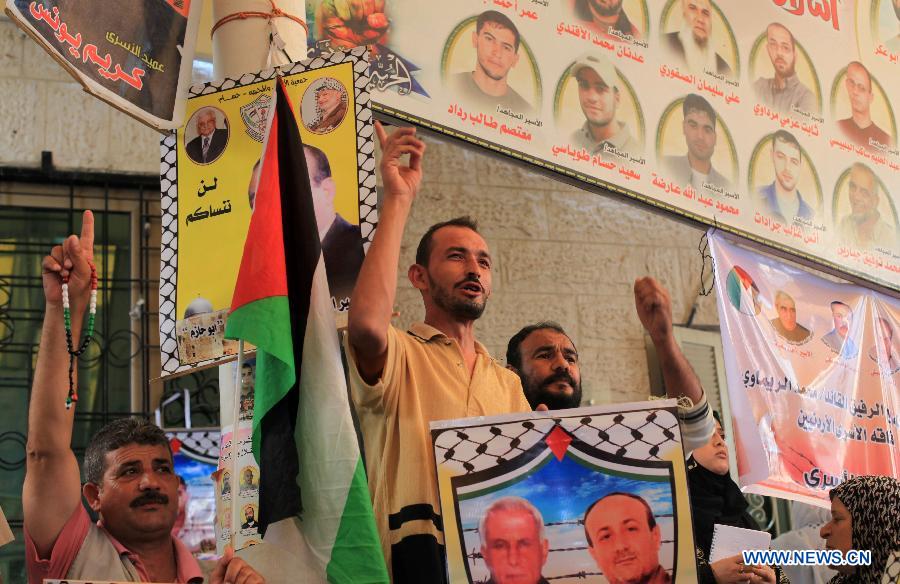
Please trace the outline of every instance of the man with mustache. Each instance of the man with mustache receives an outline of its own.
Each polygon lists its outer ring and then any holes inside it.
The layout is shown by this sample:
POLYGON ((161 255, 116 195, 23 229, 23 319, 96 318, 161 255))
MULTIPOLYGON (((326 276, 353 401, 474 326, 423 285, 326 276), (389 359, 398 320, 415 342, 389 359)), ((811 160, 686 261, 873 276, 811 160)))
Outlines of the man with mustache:
POLYGON ((185 145, 187 156, 197 164, 207 164, 216 160, 223 153, 228 141, 228 130, 217 128, 217 118, 214 108, 205 108, 196 114, 196 128, 197 136, 185 145))
POLYGON ((247 505, 244 510, 245 514, 245 521, 241 524, 241 529, 253 529, 258 528, 258 523, 255 517, 255 513, 254 509, 251 505, 247 505))
POLYGON ((608 38, 618 38, 610 33, 614 31, 624 36, 630 36, 634 39, 641 39, 641 32, 631 21, 623 9, 623 0, 575 0, 574 5, 575 15, 581 20, 591 25, 594 30, 608 38))
POLYGON ((713 9, 711 0, 681 0, 682 14, 682 25, 680 30, 664 34, 663 41, 675 58, 691 72, 701 74, 708 70, 730 78, 733 74, 731 67, 714 49, 711 45, 713 21, 713 9))
POLYGON ((522 498, 514 496, 507 496, 493 502, 485 511, 479 523, 478 532, 481 539, 481 554, 491 575, 486 584, 550 584, 541 573, 548 556, 549 544, 545 532, 544 521, 540 512, 533 504, 522 498))
POLYGON ((489 10, 478 15, 476 23, 476 29, 472 34, 472 44, 476 52, 475 70, 454 75, 448 79, 451 93, 460 96, 472 105, 480 108, 487 113, 496 113, 498 107, 503 107, 525 115, 530 115, 534 113, 533 107, 508 84, 509 71, 518 64, 521 38, 517 27, 506 15, 493 10, 489 10))
POLYGON ((796 48, 794 36, 783 24, 771 23, 766 30, 766 48, 774 70, 773 78, 758 78, 753 86, 758 99, 774 110, 783 113, 792 113, 794 106, 803 112, 816 113, 817 108, 815 97, 811 90, 801 83, 795 72, 796 48))
POLYGON ((422 159, 426 145, 416 137, 415 128, 401 128, 388 135, 379 122, 374 123, 382 150, 381 169, 384 191, 378 230, 362 265, 351 299, 346 346, 350 372, 350 387, 364 439, 369 486, 381 541, 394 584, 446 581, 442 523, 429 423, 436 420, 530 411, 517 376, 497 363, 475 338, 474 325, 483 312, 492 291, 493 258, 474 221, 463 216, 431 226, 422 237, 406 276, 423 297, 425 319, 402 331, 392 326, 403 232, 422 177, 422 159), (409 164, 401 164, 400 157, 409 154, 409 164))
POLYGON ((659 563, 659 552, 661 544, 661 533, 650 506, 642 497, 630 493, 614 492, 598 499, 585 511, 584 526, 589 552, 609 584, 670 584, 671 576, 659 563))
MULTIPOLYGON (((573 342, 560 325, 547 321, 525 326, 509 340, 507 351, 507 367, 519 374, 526 397, 532 409, 546 408, 552 410, 574 408, 580 405, 582 394, 579 356, 573 342)), ((653 342, 662 370, 667 395, 672 398, 687 397, 695 404, 689 408, 678 408, 685 450, 689 451, 706 444, 714 428, 714 418, 699 380, 675 340, 672 325, 671 299, 666 289, 652 277, 636 279, 634 286, 635 304, 639 319, 653 342)))
POLYGON ((852 322, 852 311, 849 305, 843 302, 837 300, 830 303, 833 318, 834 328, 822 337, 822 341, 828 348, 837 353, 843 358, 854 358, 857 354, 858 350, 852 338, 848 337, 849 330, 852 322))
MULTIPOLYGON (((70 323, 71 338, 80 340, 85 311, 89 305, 93 262, 94 219, 90 211, 85 211, 81 237, 73 235, 52 249, 42 262, 46 308, 29 409, 26 476, 23 491, 24 522, 28 579, 31 584, 39 584, 45 578, 134 582, 172 582, 196 584, 205 581, 203 572, 185 545, 170 535, 178 512, 178 476, 174 473, 172 452, 164 432, 152 423, 134 418, 119 419, 98 430, 91 439, 84 454, 85 485, 81 486, 78 462, 70 446, 75 408, 67 409, 68 377, 65 323, 70 323), (68 278, 68 301, 72 318, 64 317, 62 288, 63 279, 68 278), (81 501, 82 495, 101 520, 92 524, 81 501)), ((257 584, 265 581, 248 564, 228 551, 219 561, 209 576, 209 583, 242 582, 257 584)))
POLYGON ((803 162, 800 144, 792 134, 784 130, 779 130, 772 135, 772 161, 774 169, 775 178, 772 183, 757 190, 760 206, 764 209, 773 217, 785 224, 792 224, 797 217, 806 221, 812 221, 815 217, 815 210, 804 200, 797 187, 803 162))
POLYGON ((333 130, 344 120, 348 107, 348 97, 346 91, 338 81, 327 77, 315 93, 315 107, 316 117, 309 126, 310 131, 320 134, 328 133, 333 130))
POLYGON ((897 241, 895 229, 883 219, 879 210, 880 188, 874 172, 867 165, 857 162, 851 166, 849 176, 847 198, 850 204, 850 212, 840 219, 838 230, 842 244, 856 249, 867 250, 880 246, 897 249, 897 241))

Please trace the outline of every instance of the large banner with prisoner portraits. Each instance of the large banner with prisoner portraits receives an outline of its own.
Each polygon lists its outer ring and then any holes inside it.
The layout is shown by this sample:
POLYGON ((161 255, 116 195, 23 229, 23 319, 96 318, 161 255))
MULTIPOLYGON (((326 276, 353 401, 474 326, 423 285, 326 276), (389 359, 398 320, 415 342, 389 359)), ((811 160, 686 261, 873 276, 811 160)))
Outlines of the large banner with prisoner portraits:
POLYGON ((438 477, 450 582, 454 584, 489 582, 594 582, 602 576, 609 581, 696 582, 696 570, 684 455, 674 400, 599 407, 432 422, 431 427, 438 477))
POLYGON ((318 48, 373 43, 372 92, 374 110, 456 137, 590 185, 602 187, 665 210, 727 230, 900 291, 898 107, 900 103, 900 0, 758 0, 751 2, 700 0, 464 0, 441 4, 432 18, 423 18, 420 1, 319 0, 308 4, 318 48))
POLYGON ((828 506, 828 490, 852 476, 873 474, 900 477, 900 301, 859 286, 830 281, 739 246, 717 233, 709 237, 714 262, 725 362, 735 433, 740 482, 748 491, 828 506))

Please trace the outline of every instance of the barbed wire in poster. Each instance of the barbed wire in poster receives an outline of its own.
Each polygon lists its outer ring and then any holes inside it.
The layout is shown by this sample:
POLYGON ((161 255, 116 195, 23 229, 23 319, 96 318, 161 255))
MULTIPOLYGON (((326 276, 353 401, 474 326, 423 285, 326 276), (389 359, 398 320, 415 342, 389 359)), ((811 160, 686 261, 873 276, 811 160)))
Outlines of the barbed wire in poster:
POLYGON ((570 410, 434 422, 431 426, 436 461, 450 583, 498 582, 511 572, 530 582, 578 582, 604 575, 608 580, 696 581, 684 458, 674 400, 570 410), (615 561, 615 544, 600 534, 618 532, 624 524, 634 527, 629 561, 615 561))

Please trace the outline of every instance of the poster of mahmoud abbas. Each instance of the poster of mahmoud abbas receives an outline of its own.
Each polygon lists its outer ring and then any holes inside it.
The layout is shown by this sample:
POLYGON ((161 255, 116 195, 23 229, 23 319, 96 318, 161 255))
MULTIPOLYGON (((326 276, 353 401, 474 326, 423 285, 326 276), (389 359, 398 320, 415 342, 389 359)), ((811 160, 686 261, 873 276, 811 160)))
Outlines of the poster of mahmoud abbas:
POLYGON ((712 234, 709 238, 716 276, 718 307, 730 401, 732 405, 738 474, 744 491, 829 506, 828 490, 853 475, 886 475, 900 478, 900 393, 900 300, 856 285, 835 282, 740 246, 721 234, 712 234))
POLYGON ((124 0, 114 3, 91 0, 6 0, 6 13, 62 66, 84 86, 85 90, 155 129, 170 129, 180 126, 184 114, 186 91, 191 82, 195 41, 202 4, 199 0, 124 0))
POLYGON ((431 423, 441 502, 450 584, 469 584, 515 580, 537 584, 549 581, 571 584, 604 580, 660 582, 696 582, 693 539, 683 453, 674 400, 575 409, 557 413, 543 412, 431 423))
POLYGON ((163 377, 236 359, 238 344, 223 337, 250 219, 254 208, 274 76, 283 75, 303 140, 328 281, 338 326, 345 326, 352 288, 377 223, 373 129, 367 89, 369 61, 366 49, 358 48, 251 74, 191 87, 185 124, 161 141, 162 238, 160 297, 160 331, 163 377))
POLYGON ((373 44, 372 93, 374 110, 467 141, 574 180, 746 237, 900 291, 900 152, 897 147, 900 100, 900 12, 892 0, 758 0, 752 3, 709 0, 465 0, 440 4, 440 17, 423 21, 420 2, 409 0, 362 2, 319 0, 308 3, 313 45, 343 47, 364 42, 373 44))

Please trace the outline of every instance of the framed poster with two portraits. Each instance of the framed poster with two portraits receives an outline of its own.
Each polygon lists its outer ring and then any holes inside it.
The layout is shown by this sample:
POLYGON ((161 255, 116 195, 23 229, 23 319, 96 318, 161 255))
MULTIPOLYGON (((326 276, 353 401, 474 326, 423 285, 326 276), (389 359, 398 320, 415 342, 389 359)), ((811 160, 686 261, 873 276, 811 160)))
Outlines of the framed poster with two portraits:
POLYGON ((674 400, 659 401, 435 422, 431 425, 440 494, 450 584, 515 581, 532 583, 596 581, 602 575, 618 581, 669 582, 696 582, 696 569, 684 456, 674 400))

